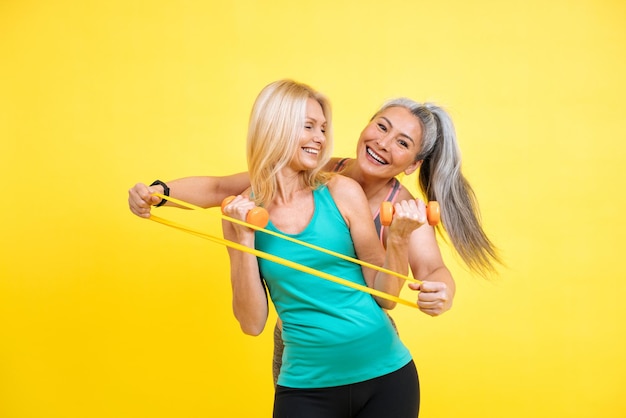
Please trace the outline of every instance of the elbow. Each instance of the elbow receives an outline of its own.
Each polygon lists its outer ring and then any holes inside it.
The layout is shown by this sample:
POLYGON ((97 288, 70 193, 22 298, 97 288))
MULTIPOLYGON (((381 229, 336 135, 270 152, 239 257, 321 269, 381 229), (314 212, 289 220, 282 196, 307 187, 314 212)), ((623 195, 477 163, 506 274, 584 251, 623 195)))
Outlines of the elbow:
POLYGON ((396 302, 389 302, 389 301, 384 305, 386 305, 384 309, 388 310, 392 310, 396 308, 397 304, 396 302))
POLYGON ((392 310, 397 306, 397 302, 392 301, 387 299, 379 298, 377 298, 377 302, 379 306, 383 309, 388 310, 392 310))
POLYGON ((247 335, 254 336, 258 336, 263 332, 264 328, 264 326, 252 325, 248 325, 241 323, 240 322, 240 327, 243 333, 247 335))
POLYGON ((233 313, 240 326, 241 331, 246 335, 257 336, 262 333, 266 324, 268 316, 267 305, 263 308, 254 308, 236 303, 233 303, 233 313))
POLYGON ((238 321, 242 332, 247 335, 254 336, 259 336, 263 332, 265 325, 265 321, 259 319, 261 318, 242 317, 235 315, 238 321))

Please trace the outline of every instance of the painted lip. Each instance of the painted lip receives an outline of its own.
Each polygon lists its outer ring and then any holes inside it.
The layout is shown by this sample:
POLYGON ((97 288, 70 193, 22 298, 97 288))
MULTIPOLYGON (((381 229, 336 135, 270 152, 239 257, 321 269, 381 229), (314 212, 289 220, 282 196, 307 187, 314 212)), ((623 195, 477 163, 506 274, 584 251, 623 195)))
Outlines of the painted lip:
POLYGON ((366 146, 366 154, 381 165, 385 165, 389 164, 387 160, 386 160, 381 156, 375 152, 374 152, 372 148, 366 146))

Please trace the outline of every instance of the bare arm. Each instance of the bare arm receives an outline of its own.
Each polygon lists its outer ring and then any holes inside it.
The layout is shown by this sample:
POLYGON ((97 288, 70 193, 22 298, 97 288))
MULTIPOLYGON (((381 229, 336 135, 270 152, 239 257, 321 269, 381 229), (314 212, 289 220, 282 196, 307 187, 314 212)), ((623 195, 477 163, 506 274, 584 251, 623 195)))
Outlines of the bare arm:
MULTIPOLYGON (((252 254, 227 247, 230 258, 233 312, 243 332, 250 335, 259 335, 263 330, 268 318, 268 303, 266 290, 260 275, 257 258, 252 254)), ((224 220, 223 225, 224 238, 233 241, 250 248, 254 248, 255 240, 254 233, 252 229, 224 220)), ((249 210, 254 207, 254 203, 243 196, 239 196, 223 209, 228 216, 238 219, 244 220, 249 210)))
MULTIPOLYGON (((410 239, 409 262, 413 277, 423 282, 418 284, 409 283, 409 288, 419 291, 417 301, 420 311, 431 316, 438 316, 451 309, 456 289, 455 282, 449 269, 445 266, 436 237, 434 228, 428 224, 424 224, 413 232, 410 239)), ((397 198, 408 200, 413 198, 409 191, 403 188, 397 198)))
MULTIPOLYGON (((408 257, 409 239, 412 231, 426 221, 425 208, 419 209, 415 201, 406 201, 396 204, 396 214, 389 230, 389 237, 387 241, 387 251, 385 251, 377 236, 366 197, 358 184, 352 180, 341 176, 335 176, 329 184, 329 188, 350 229, 356 253, 359 259, 405 275, 408 273, 408 257)), ((398 296, 405 280, 386 273, 363 267, 364 277, 368 286, 392 295, 398 296)), ((375 298, 380 306, 386 309, 393 309, 397 303, 382 298, 375 298)))
POLYGON ((456 288, 452 274, 444 264, 438 244, 436 240, 434 228, 426 224, 416 230, 412 233, 410 241, 409 260, 413 276, 423 282, 418 284, 408 283, 411 289, 419 291, 417 303, 421 311, 432 316, 437 316, 449 310, 452 306, 456 288))
MULTIPOLYGON (((165 182, 170 189, 170 196, 204 208, 220 206, 223 199, 231 195, 238 195, 250 186, 248 172, 219 177, 213 176, 198 176, 182 178, 165 182)), ((161 201, 159 197, 151 195, 156 192, 163 193, 163 187, 159 185, 151 186, 139 183, 129 190, 128 202, 131 212, 138 216, 146 218, 150 216, 151 207, 161 201)), ((179 206, 168 200, 163 206, 179 206)))

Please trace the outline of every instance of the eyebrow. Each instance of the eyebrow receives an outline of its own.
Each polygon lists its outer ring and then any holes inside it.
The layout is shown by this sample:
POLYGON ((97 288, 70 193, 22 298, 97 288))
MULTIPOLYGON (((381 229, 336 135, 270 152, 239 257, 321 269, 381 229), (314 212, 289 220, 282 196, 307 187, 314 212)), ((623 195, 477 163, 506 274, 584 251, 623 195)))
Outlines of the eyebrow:
MULTIPOLYGON (((407 138, 409 140, 415 145, 415 141, 407 134, 403 132, 400 132, 400 135, 407 138)), ((389 119, 384 116, 380 116, 380 118, 384 119, 390 126, 390 127, 394 128, 392 127, 394 126, 389 119)))
POLYGON ((328 122, 324 119, 323 121, 319 121, 315 118, 314 117, 306 116, 305 121, 311 121, 315 123, 320 122, 323 124, 321 125, 326 125, 327 123, 328 122))

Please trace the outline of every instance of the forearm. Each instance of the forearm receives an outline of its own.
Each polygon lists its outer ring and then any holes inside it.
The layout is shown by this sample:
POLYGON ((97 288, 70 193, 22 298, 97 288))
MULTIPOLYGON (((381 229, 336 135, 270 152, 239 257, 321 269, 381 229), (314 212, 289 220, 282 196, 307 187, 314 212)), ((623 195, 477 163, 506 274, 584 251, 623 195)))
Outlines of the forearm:
POLYGON ((255 256, 235 250, 229 250, 231 265, 232 303, 234 316, 238 321, 243 332, 250 335, 258 335, 263 331, 268 315, 268 304, 266 292, 259 274, 257 260, 255 256))
POLYGON ((456 285, 451 273, 447 267, 443 264, 430 271, 425 277, 418 279, 422 281, 437 282, 441 282, 445 284, 447 288, 450 299, 450 304, 456 293, 456 285))
MULTIPOLYGON (((230 258, 233 313, 238 321, 243 332, 250 335, 258 335, 263 331, 268 315, 268 302, 264 284, 261 280, 257 257, 252 254, 229 247, 228 252, 230 258)), ((249 248, 255 248, 254 231, 235 225, 225 219, 222 224, 225 239, 249 248)))
MULTIPOLYGON (((402 275, 408 275, 408 239, 390 237, 387 242, 387 249, 385 253, 385 261, 383 267, 388 270, 396 272, 402 275)), ((378 271, 375 277, 373 287, 378 290, 394 296, 399 296, 404 284, 404 279, 391 274, 378 271)), ((381 298, 375 298, 380 306, 386 309, 392 309, 396 306, 396 302, 381 298)))
MULTIPOLYGON (((218 185, 217 177, 199 176, 194 176, 171 180, 166 182, 170 190, 170 196, 177 199, 205 208, 215 206, 214 204, 218 197, 215 197, 217 191, 218 185)), ((174 203, 169 201, 164 205, 171 206, 179 206, 174 203)))
POLYGON ((409 258, 410 265, 414 278, 420 281, 420 283, 408 283, 411 289, 419 291, 418 302, 421 311, 432 316, 440 315, 450 309, 452 306, 456 291, 455 281, 450 271, 445 265, 432 227, 426 225, 413 232, 411 238, 409 258))
MULTIPOLYGON (((249 187, 249 178, 247 173, 238 173, 238 174, 220 177, 212 176, 196 176, 188 177, 167 181, 166 183, 170 189, 169 195, 174 198, 205 208, 220 206, 224 198, 233 195, 239 194, 249 187)), ((179 206, 169 201, 164 204, 170 206, 179 206)))

